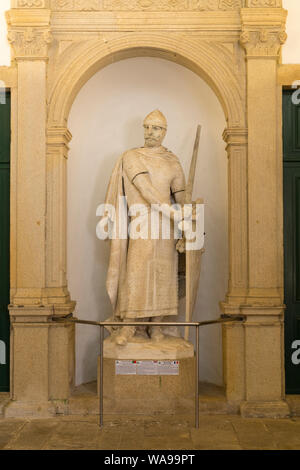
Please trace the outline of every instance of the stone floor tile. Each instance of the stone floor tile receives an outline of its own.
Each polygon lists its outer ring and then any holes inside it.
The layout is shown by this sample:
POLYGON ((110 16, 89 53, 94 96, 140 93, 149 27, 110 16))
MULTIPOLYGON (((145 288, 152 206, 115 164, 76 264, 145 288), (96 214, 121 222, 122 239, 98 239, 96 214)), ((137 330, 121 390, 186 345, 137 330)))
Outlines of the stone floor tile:
POLYGON ((97 424, 93 422, 83 420, 78 422, 75 417, 75 421, 66 421, 60 422, 48 440, 44 448, 59 449, 71 448, 86 449, 97 448, 99 440, 101 436, 101 431, 97 424))
POLYGON ((166 437, 170 436, 175 437, 178 435, 182 435, 189 434, 189 427, 176 424, 175 424, 171 426, 170 425, 161 423, 157 424, 150 424, 146 423, 144 429, 144 431, 145 437, 160 436, 166 436, 166 437))
POLYGON ((280 422, 272 422, 274 423, 267 422, 266 425, 272 435, 278 449, 295 449, 300 446, 300 423, 294 423, 290 420, 286 420, 285 422, 281 422, 284 420, 280 420, 280 422))
POLYGON ((242 448, 246 450, 264 450, 268 449, 272 450, 277 449, 276 443, 272 435, 269 430, 266 426, 263 421, 258 421, 250 419, 236 419, 232 420, 232 424, 236 432, 238 441, 242 448))
POLYGON ((0 419, 0 449, 2 449, 12 441, 16 439, 17 436, 21 429, 25 426, 26 422, 25 420, 14 419, 4 420, 0 419))
POLYGON ((219 418, 221 417, 210 416, 199 420, 199 429, 191 428, 191 436, 193 444, 196 448, 206 449, 210 449, 214 448, 219 449, 228 449, 234 447, 239 447, 240 445, 235 431, 230 420, 219 418))
POLYGON ((100 429, 98 425, 98 416, 75 416, 60 417, 49 419, 22 420, 14 419, 0 419, 0 448, 9 449, 62 449, 73 450, 78 449, 129 450, 137 450, 141 449, 150 450, 216 450, 263 449, 300 449, 300 418, 269 420, 271 419, 246 419, 239 416, 209 415, 200 415, 199 422, 199 429, 194 428, 191 416, 181 416, 171 415, 167 417, 155 415, 148 416, 112 415, 106 415, 104 421, 104 427, 100 429))
POLYGON ((53 431, 57 428, 58 424, 56 420, 48 419, 50 420, 36 419, 38 420, 27 421, 17 434, 14 439, 10 440, 8 444, 5 447, 5 449, 16 450, 24 450, 22 449, 31 450, 40 450, 50 437, 53 431))

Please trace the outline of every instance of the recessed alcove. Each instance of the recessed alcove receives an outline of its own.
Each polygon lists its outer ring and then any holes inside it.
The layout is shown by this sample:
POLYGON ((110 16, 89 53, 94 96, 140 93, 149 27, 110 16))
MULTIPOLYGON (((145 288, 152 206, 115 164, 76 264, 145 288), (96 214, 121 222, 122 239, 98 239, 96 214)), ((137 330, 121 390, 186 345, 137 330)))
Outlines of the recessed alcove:
MULTIPOLYGON (((194 197, 203 197, 205 201, 205 229, 207 233, 197 302, 194 319, 198 321, 219 318, 219 301, 225 297, 228 282, 227 175, 227 158, 222 134, 226 124, 224 113, 216 95, 203 79, 183 66, 166 60, 152 57, 137 57, 116 62, 101 69, 82 87, 75 99, 69 116, 68 127, 73 136, 70 146, 68 165, 68 228, 67 232, 68 284, 72 299, 78 301, 75 314, 82 319, 103 320, 111 315, 111 308, 105 289, 105 281, 108 264, 109 244, 97 239, 95 230, 97 222, 96 211, 98 204, 104 201, 106 190, 113 167, 119 155, 130 148, 143 145, 142 120, 152 110, 159 107, 166 116, 168 121, 168 132, 164 144, 179 157, 187 177, 197 124, 203 125, 194 192, 194 197)), ((200 330, 200 381, 222 385, 222 342, 220 326, 210 326, 200 330)), ((99 333, 97 328, 77 326, 76 384, 86 383, 96 378, 97 356, 99 349, 99 333)))

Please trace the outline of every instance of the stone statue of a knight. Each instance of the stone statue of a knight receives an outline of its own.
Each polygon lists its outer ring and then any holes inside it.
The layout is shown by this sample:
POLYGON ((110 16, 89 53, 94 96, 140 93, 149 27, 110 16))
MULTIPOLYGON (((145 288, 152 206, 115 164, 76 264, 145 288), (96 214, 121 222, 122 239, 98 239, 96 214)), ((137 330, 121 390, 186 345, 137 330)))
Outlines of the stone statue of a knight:
MULTIPOLYGON (((113 216, 107 210, 100 221, 101 227, 113 227, 114 235, 111 239, 110 256, 106 285, 113 309, 115 321, 123 321, 125 325, 114 332, 114 340, 118 346, 125 346, 134 336, 139 328, 132 326, 126 326, 126 322, 139 321, 151 321, 162 322, 173 316, 178 314, 178 250, 178 238, 182 238, 183 230, 178 228, 184 216, 192 218, 192 211, 183 210, 186 189, 185 176, 179 160, 173 153, 164 147, 162 143, 167 131, 167 120, 159 110, 155 110, 144 119, 144 129, 145 145, 125 152, 118 160, 112 173, 106 196, 105 207, 113 207, 113 216), (119 233, 120 220, 124 220, 124 210, 128 225, 122 237, 119 233)), ((157 326, 147 329, 150 340, 156 342, 164 339, 162 328, 157 326)))

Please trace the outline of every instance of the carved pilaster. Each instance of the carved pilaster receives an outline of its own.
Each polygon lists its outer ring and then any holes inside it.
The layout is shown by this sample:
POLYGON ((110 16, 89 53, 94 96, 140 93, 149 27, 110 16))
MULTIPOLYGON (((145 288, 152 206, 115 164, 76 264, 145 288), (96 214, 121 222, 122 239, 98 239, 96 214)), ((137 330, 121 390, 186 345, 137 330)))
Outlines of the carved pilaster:
POLYGON ((67 217, 66 206, 67 164, 68 146, 72 136, 68 128, 49 128, 47 131, 47 209, 46 238, 47 244, 46 255, 46 289, 49 303, 54 303, 55 314, 69 309, 69 313, 73 311, 75 304, 71 302, 67 287, 66 268, 66 221, 67 217))
POLYGON ((52 37, 50 27, 50 10, 40 10, 36 9, 30 10, 15 10, 13 9, 7 12, 8 34, 8 40, 11 45, 13 53, 13 58, 17 60, 48 60, 48 48, 52 41, 52 37))
POLYGON ((246 52, 248 58, 265 57, 278 59, 279 55, 280 49, 286 40, 287 36, 285 31, 286 11, 281 9, 275 8, 267 10, 263 8, 259 9, 257 8, 253 9, 241 9, 242 31, 240 38, 240 42, 246 52))
POLYGON ((227 302, 234 305, 243 303, 247 294, 248 282, 247 243, 247 142, 247 129, 241 128, 228 128, 224 131, 223 138, 227 144, 228 164, 229 209, 229 283, 227 297, 227 302))
POLYGON ((282 227, 280 222, 281 214, 277 199, 278 183, 278 163, 281 157, 279 152, 277 124, 280 110, 277 91, 277 63, 281 45, 286 39, 285 27, 286 11, 280 8, 246 8, 241 10, 242 27, 241 42, 246 50, 247 66, 247 105, 248 139, 248 238, 249 290, 247 298, 247 304, 273 305, 282 305, 280 289, 279 274, 282 264, 281 253, 278 249, 278 234, 282 227))

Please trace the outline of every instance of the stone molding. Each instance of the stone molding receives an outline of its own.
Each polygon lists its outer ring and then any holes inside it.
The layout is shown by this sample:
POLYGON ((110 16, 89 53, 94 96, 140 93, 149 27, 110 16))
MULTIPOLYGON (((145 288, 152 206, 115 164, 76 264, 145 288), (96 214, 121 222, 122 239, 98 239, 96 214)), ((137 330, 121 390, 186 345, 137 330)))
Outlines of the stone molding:
POLYGON ((223 133, 223 139, 228 145, 239 146, 243 145, 247 145, 248 139, 248 129, 246 128, 226 128, 223 133))
POLYGON ((224 52, 219 42, 207 41, 201 38, 187 37, 182 42, 182 38, 175 35, 158 32, 131 32, 107 39, 105 35, 100 42, 98 38, 88 42, 78 51, 75 44, 68 49, 68 59, 61 65, 59 78, 53 84, 49 102, 48 127, 61 127, 66 122, 73 99, 77 92, 77 88, 87 81, 94 73, 112 60, 118 60, 124 57, 135 57, 137 48, 143 51, 149 50, 148 55, 172 60, 176 53, 177 62, 200 74, 204 73, 210 86, 214 89, 221 102, 230 127, 245 127, 245 122, 243 96, 234 67, 234 57, 227 53, 224 61, 224 52), (72 47, 76 53, 73 60, 72 47))
POLYGON ((248 58, 266 57, 276 59, 279 57, 281 47, 285 42, 287 38, 287 35, 285 31, 285 24, 287 12, 282 9, 272 9, 265 11, 265 9, 254 10, 250 9, 241 9, 242 31, 240 38, 240 43, 244 48, 248 58))
POLYGON ((72 138, 72 134, 71 133, 67 128, 61 127, 57 127, 53 128, 48 128, 47 131, 47 143, 49 154, 51 150, 55 151, 55 150, 63 148, 65 158, 67 158, 67 153, 69 149, 68 145, 72 138))

